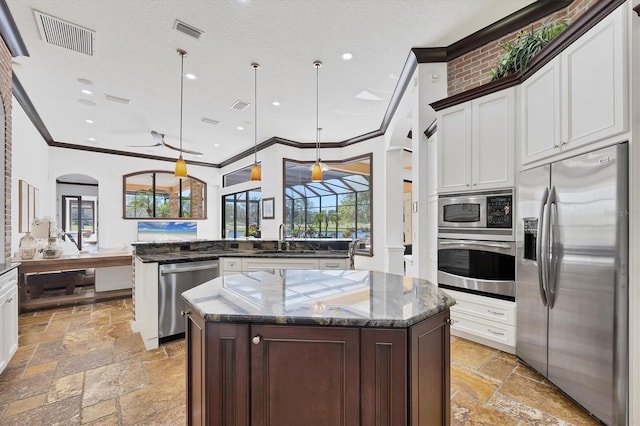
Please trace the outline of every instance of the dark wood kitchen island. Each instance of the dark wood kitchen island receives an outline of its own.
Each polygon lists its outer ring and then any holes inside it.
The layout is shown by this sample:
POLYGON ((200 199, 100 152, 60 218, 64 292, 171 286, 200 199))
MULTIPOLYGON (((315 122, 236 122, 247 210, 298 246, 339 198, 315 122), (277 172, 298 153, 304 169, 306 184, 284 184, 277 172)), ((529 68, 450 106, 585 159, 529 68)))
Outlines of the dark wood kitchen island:
POLYGON ((269 270, 219 277, 181 294, 187 303, 187 418, 190 425, 423 425, 448 425, 450 421, 449 309, 456 301, 428 281, 379 272, 350 270, 269 270))

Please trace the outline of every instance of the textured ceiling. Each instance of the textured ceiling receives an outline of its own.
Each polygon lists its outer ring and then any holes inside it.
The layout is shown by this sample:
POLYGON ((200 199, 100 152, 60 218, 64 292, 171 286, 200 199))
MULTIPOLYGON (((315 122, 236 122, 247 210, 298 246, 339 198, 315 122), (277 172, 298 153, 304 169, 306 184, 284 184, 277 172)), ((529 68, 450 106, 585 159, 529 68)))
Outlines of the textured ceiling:
POLYGON ((444 47, 531 3, 530 0, 172 0, 6 0, 31 56, 14 58, 14 70, 54 141, 175 158, 178 153, 165 147, 130 147, 134 145, 154 145, 151 130, 165 134, 168 144, 179 146, 180 58, 175 49, 182 48, 188 52, 184 64, 185 73, 195 73, 197 80, 184 80, 183 148, 204 152, 202 158, 185 154, 185 159, 218 163, 252 147, 254 140, 254 72, 250 63, 258 61, 258 143, 274 136, 300 142, 314 142, 316 122, 316 73, 313 60, 324 62, 319 71, 319 123, 322 141, 339 142, 379 129, 411 47, 444 47), (94 31, 94 56, 90 56, 43 42, 33 11, 39 11, 94 31), (173 29, 176 18, 203 31, 199 41, 173 29), (241 112, 230 107, 237 99, 252 104, 241 112), (132 100, 128 105, 105 100, 104 94, 132 100), (345 51, 354 55, 349 62, 340 58, 345 51), (215 125, 202 122, 203 116, 220 122, 215 125), (82 84, 78 79, 89 79, 93 85, 82 84), (91 95, 81 93, 82 88, 92 91, 91 95), (364 92, 369 99, 355 97, 364 92))

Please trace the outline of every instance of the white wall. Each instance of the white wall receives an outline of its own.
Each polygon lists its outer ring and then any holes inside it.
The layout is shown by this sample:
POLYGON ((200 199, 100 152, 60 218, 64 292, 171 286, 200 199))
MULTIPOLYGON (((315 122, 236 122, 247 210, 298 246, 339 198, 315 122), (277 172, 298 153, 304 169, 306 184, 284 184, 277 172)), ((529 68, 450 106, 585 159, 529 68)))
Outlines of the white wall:
POLYGON ((12 220, 11 255, 17 253, 19 240, 24 234, 18 232, 19 202, 19 195, 18 186, 19 180, 24 180, 39 190, 39 212, 41 217, 48 213, 53 218, 55 205, 51 206, 49 202, 50 198, 46 196, 46 189, 49 185, 49 148, 14 98, 12 109, 12 163, 11 216, 12 220))
MULTIPOLYGON (((321 148, 320 155, 323 161, 327 162, 355 157, 373 152, 373 185, 374 191, 372 195, 373 209, 373 250, 374 256, 356 256, 356 268, 384 271, 385 229, 384 212, 382 208, 384 201, 383 193, 385 172, 384 159, 385 146, 383 138, 380 137, 339 149, 321 148)), ((258 184, 251 182, 244 183, 221 189, 217 202, 221 204, 220 195, 261 187, 262 198, 275 197, 274 219, 263 220, 261 227, 262 238, 274 239, 278 237, 278 229, 283 220, 283 158, 304 161, 315 161, 315 149, 301 149, 277 144, 258 152, 258 160, 262 165, 262 181, 258 184)), ((253 162, 253 156, 247 158, 220 169, 220 176, 249 165, 253 162)))
MULTIPOLYGON (((173 171, 173 163, 155 160, 150 160, 52 147, 48 147, 27 117, 18 103, 14 101, 13 110, 13 143, 12 220, 13 224, 12 241, 12 253, 17 251, 19 239, 23 235, 17 233, 18 202, 17 179, 23 179, 40 190, 40 216, 56 217, 56 177, 68 174, 81 174, 89 176, 98 181, 98 218, 100 226, 100 248, 115 248, 130 244, 137 239, 137 220, 126 220, 122 218, 123 204, 123 175, 134 172, 148 170, 160 170, 173 171)), ((207 182, 208 219, 198 221, 198 238, 205 239, 219 238, 219 170, 214 168, 188 165, 188 174, 207 182)))

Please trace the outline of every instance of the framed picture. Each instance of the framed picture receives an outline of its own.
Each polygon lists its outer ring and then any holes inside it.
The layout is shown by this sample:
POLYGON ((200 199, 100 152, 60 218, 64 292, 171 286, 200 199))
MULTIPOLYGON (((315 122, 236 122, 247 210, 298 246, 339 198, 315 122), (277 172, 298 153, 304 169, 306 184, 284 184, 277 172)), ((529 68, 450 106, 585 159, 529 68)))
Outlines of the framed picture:
POLYGON ((24 233, 29 231, 30 222, 29 205, 29 184, 23 180, 19 180, 18 188, 19 200, 18 233, 24 233))
POLYGON ((265 219, 274 219, 274 204, 275 198, 273 197, 269 197, 271 198, 263 198, 262 201, 262 218, 265 219))

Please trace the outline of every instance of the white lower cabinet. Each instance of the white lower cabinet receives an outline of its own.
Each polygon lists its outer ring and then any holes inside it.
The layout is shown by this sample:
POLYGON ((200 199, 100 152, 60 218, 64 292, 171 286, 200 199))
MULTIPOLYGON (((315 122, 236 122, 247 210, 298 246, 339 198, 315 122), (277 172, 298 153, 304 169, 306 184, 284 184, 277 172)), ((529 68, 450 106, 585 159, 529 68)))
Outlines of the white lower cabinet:
POLYGON ((445 289, 445 291, 458 302, 450 308, 450 313, 452 322, 450 334, 461 337, 510 353, 515 353, 516 331, 516 303, 498 299, 445 289))
POLYGON ((18 301, 17 270, 14 269, 0 276, 0 374, 5 369, 11 358, 15 353, 18 347, 18 301))
POLYGON ((248 257, 244 258, 234 257, 232 258, 220 258, 221 275, 227 275, 242 272, 246 272, 271 269, 321 269, 319 270, 334 269, 340 270, 349 269, 348 258, 273 258, 275 257, 268 258, 248 257))

